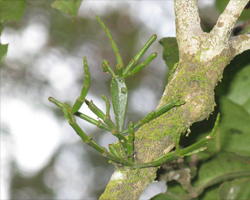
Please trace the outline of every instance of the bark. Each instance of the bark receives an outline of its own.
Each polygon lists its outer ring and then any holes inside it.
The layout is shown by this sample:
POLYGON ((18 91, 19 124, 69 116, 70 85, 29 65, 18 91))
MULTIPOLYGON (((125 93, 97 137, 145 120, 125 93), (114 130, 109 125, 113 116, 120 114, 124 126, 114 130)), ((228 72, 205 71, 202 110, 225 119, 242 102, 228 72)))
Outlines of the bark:
MULTIPOLYGON (((180 60, 177 68, 172 70, 169 82, 159 103, 158 107, 170 102, 173 98, 177 96, 186 102, 184 105, 175 108, 144 125, 136 132, 135 145, 136 156, 135 161, 140 163, 149 162, 158 157, 171 151, 179 137, 188 130, 191 125, 206 118, 213 112, 215 104, 214 97, 214 89, 218 82, 222 77, 223 71, 229 62, 238 54, 250 48, 250 35, 247 34, 234 37, 230 37, 232 28, 249 0, 230 0, 230 1, 211 32, 207 33, 203 32, 200 26, 200 18, 198 12, 198 0, 175 0, 176 31, 176 35, 178 43, 180 60)), ((147 186, 155 179, 157 168, 133 169, 126 167, 117 167, 117 168, 100 199, 125 199, 134 200, 138 199, 147 186)))

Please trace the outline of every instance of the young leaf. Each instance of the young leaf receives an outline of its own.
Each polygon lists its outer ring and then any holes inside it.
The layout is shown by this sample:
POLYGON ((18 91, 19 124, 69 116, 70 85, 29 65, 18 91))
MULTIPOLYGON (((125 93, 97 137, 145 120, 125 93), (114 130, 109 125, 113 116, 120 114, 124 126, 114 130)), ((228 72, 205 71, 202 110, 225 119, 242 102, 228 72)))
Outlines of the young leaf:
POLYGON ((215 186, 211 187, 205 190, 205 191, 200 197, 199 195, 199 200, 219 200, 218 197, 218 186, 215 186))
POLYGON ((249 126, 250 118, 250 114, 241 106, 229 100, 229 99, 225 97, 221 99, 220 104, 222 114, 222 118, 220 126, 220 134, 222 134, 221 139, 223 141, 222 145, 222 149, 228 151, 237 153, 241 155, 250 156, 250 150, 249 146, 250 140, 250 124, 249 126))
POLYGON ((3 63, 7 53, 8 49, 8 44, 4 45, 3 46, 0 42, 0 65, 3 63))
POLYGON ((184 190, 180 184, 175 181, 170 181, 172 182, 167 182, 167 191, 164 193, 159 194, 150 199, 151 200, 168 200, 166 199, 173 200, 180 200, 182 196, 183 195, 187 194, 185 190, 184 190))
POLYGON ((179 53, 177 41, 175 37, 164 37, 166 38, 162 38, 159 42, 163 47, 163 58, 169 70, 170 72, 176 63, 179 61, 179 53))
MULTIPOLYGON (((217 97, 220 96, 228 95, 229 90, 231 90, 234 80, 236 80, 236 76, 246 67, 249 65, 250 65, 250 58, 249 60, 250 55, 250 51, 246 51, 241 54, 235 57, 225 69, 223 73, 223 78, 222 82, 218 83, 218 85, 216 88, 216 95, 217 97)), ((237 80, 236 82, 238 82, 237 80)), ((239 87, 238 89, 240 89, 239 87)))
MULTIPOLYGON (((23 14, 24 9, 26 4, 26 1, 24 0, 15 1, 13 4, 13 1, 8 1, 0 0, 0 36, 1 34, 3 29, 3 25, 6 21, 10 20, 14 20, 16 21, 20 20, 23 14)), ((3 63, 7 53, 8 49, 8 44, 3 45, 3 44, 0 43, 0 65, 3 63)))
POLYGON ((197 186, 196 191, 201 194, 203 190, 208 187, 222 182, 236 178, 250 177, 250 164, 249 166, 250 159, 249 157, 241 156, 237 154, 224 152, 221 152, 210 160, 202 165, 199 171, 198 177, 198 181, 194 183, 197 186))
POLYGON ((17 21, 20 20, 23 14, 24 9, 26 4, 26 1, 25 0, 21 0, 15 1, 14 2, 10 0, 3 0, 1 1, 0 2, 0 22, 3 23, 8 20, 13 20, 17 21))
POLYGON ((82 0, 56 0, 51 4, 52 8, 55 8, 68 15, 71 15, 74 19, 77 16, 78 10, 81 4, 82 0))
POLYGON ((124 78, 122 78, 117 76, 112 78, 110 89, 111 89, 111 95, 113 108, 115 115, 117 126, 118 131, 122 132, 123 130, 126 113, 127 109, 128 93, 124 78))
POLYGON ((229 91, 228 95, 227 95, 229 99, 236 103, 240 105, 242 105, 250 99, 250 92, 249 88, 250 84, 250 64, 246 66, 237 73, 235 77, 232 81, 230 85, 229 91))
POLYGON ((246 110, 250 115, 250 98, 249 100, 245 102, 242 106, 246 109, 246 110))
POLYGON ((218 195, 220 200, 224 199, 237 200, 249 200, 250 198, 250 189, 249 191, 250 185, 250 178, 244 178, 242 179, 238 179, 228 182, 223 183, 220 187, 219 190, 218 195))

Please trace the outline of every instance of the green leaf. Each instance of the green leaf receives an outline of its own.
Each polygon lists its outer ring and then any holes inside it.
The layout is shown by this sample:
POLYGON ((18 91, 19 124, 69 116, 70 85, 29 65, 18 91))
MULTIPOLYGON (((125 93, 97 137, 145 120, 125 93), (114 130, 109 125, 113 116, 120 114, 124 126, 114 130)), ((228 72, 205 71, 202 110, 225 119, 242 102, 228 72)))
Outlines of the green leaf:
POLYGON ((200 196, 199 196, 198 200, 218 200, 218 186, 213 186, 215 187, 212 187, 205 189, 204 193, 200 196))
POLYGON ((23 14, 24 9, 26 4, 26 2, 25 0, 21 0, 15 1, 14 2, 10 0, 0 0, 0 22, 3 23, 8 20, 13 20, 17 21, 20 20, 23 14))
POLYGON ((233 200, 249 200, 250 198, 250 189, 249 191, 250 185, 250 179, 248 178, 244 178, 242 179, 238 179, 228 182, 223 183, 221 186, 220 186, 218 195, 220 200, 224 200, 228 199, 233 200))
POLYGON ((177 41, 175 37, 165 37, 167 38, 162 38, 159 42, 163 47, 163 59, 165 62, 170 72, 172 70, 176 62, 177 63, 179 60, 179 53, 177 41))
POLYGON ((116 76, 112 78, 111 84, 110 86, 112 103, 115 116, 117 125, 118 131, 122 132, 123 130, 126 113, 127 109, 128 95, 127 87, 124 78, 116 76))
POLYGON ((249 157, 241 156, 237 154, 226 152, 222 152, 215 156, 207 162, 202 165, 199 171, 198 176, 198 181, 194 184, 197 186, 197 190, 201 192, 206 188, 213 185, 229 180, 236 179, 234 178, 250 177, 250 159, 249 157))
MULTIPOLYGON (((0 36, 2 32, 4 27, 3 23, 0 22, 0 36)), ((1 16, 1 15, 0 14, 0 16, 1 16)))
POLYGON ((0 44, 0 65, 3 63, 7 53, 8 49, 8 44, 4 45, 0 44))
POLYGON ((243 53, 236 56, 225 69, 223 74, 223 78, 222 82, 218 83, 218 85, 216 88, 216 95, 217 97, 227 95, 231 88, 235 79, 235 78, 239 72, 249 65, 250 65, 250 58, 249 60, 250 54, 250 50, 244 52, 243 53))
POLYGON ((151 200, 178 200, 180 199, 180 195, 178 193, 176 194, 169 192, 163 194, 159 194, 150 199, 151 200))
POLYGON ((178 200, 183 198, 181 198, 182 196, 187 194, 185 190, 184 190, 180 184, 175 181, 172 181, 167 183, 167 191, 164 193, 159 194, 150 199, 151 200, 167 200, 165 199, 172 200, 178 200))
POLYGON ((74 19, 77 16, 78 10, 81 4, 82 0, 56 0, 52 3, 51 7, 57 9, 63 13, 68 14, 66 15, 71 15, 74 19))
POLYGON ((242 105, 250 115, 250 99, 242 105))
POLYGON ((220 126, 220 131, 222 135, 223 133, 222 140, 223 140, 222 149, 228 151, 237 153, 242 155, 246 155, 250 156, 250 150, 249 146, 250 142, 250 115, 247 111, 246 109, 230 100, 228 98, 224 97, 225 98, 221 98, 220 103, 222 116, 220 126))
MULTIPOLYGON (((8 20, 13 20, 17 21, 21 19, 26 3, 26 1, 24 0, 13 1, 7 0, 0 0, 0 36, 2 32, 4 26, 2 25, 8 20)), ((3 45, 3 44, 0 43, 0 65, 3 63, 7 53, 8 49, 8 44, 3 45)))
POLYGON ((227 95, 229 99, 236 103, 240 105, 242 105, 248 101, 250 100, 250 64, 249 64, 240 71, 237 74, 233 80, 229 89, 228 95, 227 95))

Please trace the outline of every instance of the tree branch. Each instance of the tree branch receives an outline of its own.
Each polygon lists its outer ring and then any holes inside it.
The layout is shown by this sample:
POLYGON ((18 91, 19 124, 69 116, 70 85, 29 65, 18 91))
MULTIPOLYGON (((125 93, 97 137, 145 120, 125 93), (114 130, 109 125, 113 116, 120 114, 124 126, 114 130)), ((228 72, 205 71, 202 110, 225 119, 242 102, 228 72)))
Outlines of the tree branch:
MULTIPOLYGON (((197 0, 175 0, 176 32, 180 55, 180 60, 176 69, 173 69, 171 79, 166 87, 158 107, 170 102, 177 96, 186 102, 184 105, 175 108, 153 120, 143 125, 135 134, 135 162, 142 163, 149 162, 169 152, 175 146, 176 142, 187 129, 194 123, 203 120, 208 117, 213 110, 215 105, 214 96, 214 88, 221 79, 224 69, 234 56, 250 48, 250 35, 243 35, 228 39, 233 26, 246 4, 250 0, 231 0, 212 31, 208 33, 203 32, 200 27, 200 19, 198 13, 198 4, 197 0)), ((100 199, 129 199, 134 200, 138 199, 144 190, 154 179, 156 175, 157 168, 148 168, 136 170, 117 165, 116 174, 120 175, 112 178, 105 191, 100 199)))
POLYGON ((243 34, 245 35, 241 35, 234 37, 230 38, 229 45, 236 50, 235 52, 235 56, 245 51, 250 49, 250 34, 243 34))
POLYGON ((176 26, 176 33, 177 39, 179 46, 179 52, 182 53, 186 53, 187 48, 189 50, 191 54, 195 53, 199 47, 198 41, 194 39, 198 37, 203 33, 203 32, 200 25, 200 19, 198 11, 198 1, 196 0, 175 0, 175 4, 176 26), (190 41, 192 41, 192 46, 190 46, 190 41))
POLYGON ((242 0, 238 1, 234 0, 230 0, 230 1, 223 12, 220 16, 216 24, 211 32, 212 35, 216 35, 225 41, 226 43, 229 38, 231 34, 232 29, 234 26, 237 20, 241 14, 246 5, 249 1, 250 0, 242 0))

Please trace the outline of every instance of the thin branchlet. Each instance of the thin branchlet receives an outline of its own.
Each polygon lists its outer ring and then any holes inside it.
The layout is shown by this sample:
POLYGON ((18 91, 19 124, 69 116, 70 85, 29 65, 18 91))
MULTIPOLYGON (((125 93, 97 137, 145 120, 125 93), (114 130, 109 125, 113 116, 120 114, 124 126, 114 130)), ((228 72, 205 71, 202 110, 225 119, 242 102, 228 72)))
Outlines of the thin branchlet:
MULTIPOLYGON (((97 19, 101 26, 104 30, 109 39, 111 45, 114 51, 117 62, 117 68, 119 68, 119 70, 123 71, 123 65, 124 67, 122 59, 116 44, 113 39, 109 31, 106 27, 104 23, 102 22, 98 16, 96 16, 97 19)), ((118 72, 119 74, 119 71, 118 72)))
POLYGON ((82 89, 80 97, 77 99, 72 107, 70 112, 73 114, 78 111, 84 102, 84 100, 86 96, 90 86, 90 79, 89 70, 86 58, 85 56, 83 60, 84 66, 84 75, 85 79, 82 89))
MULTIPOLYGON (((153 43, 157 38, 157 35, 155 34, 150 37, 150 38, 146 43, 139 51, 135 56, 133 59, 132 58, 128 65, 125 69, 123 73, 123 77, 125 77, 129 76, 129 74, 132 69, 137 63, 139 59, 143 56, 148 49, 153 43)), ((155 53, 153 54, 156 54, 155 57, 158 55, 155 53)), ((151 62, 154 58, 150 61, 151 62)), ((149 63, 149 62, 147 63, 148 65, 149 63)))

